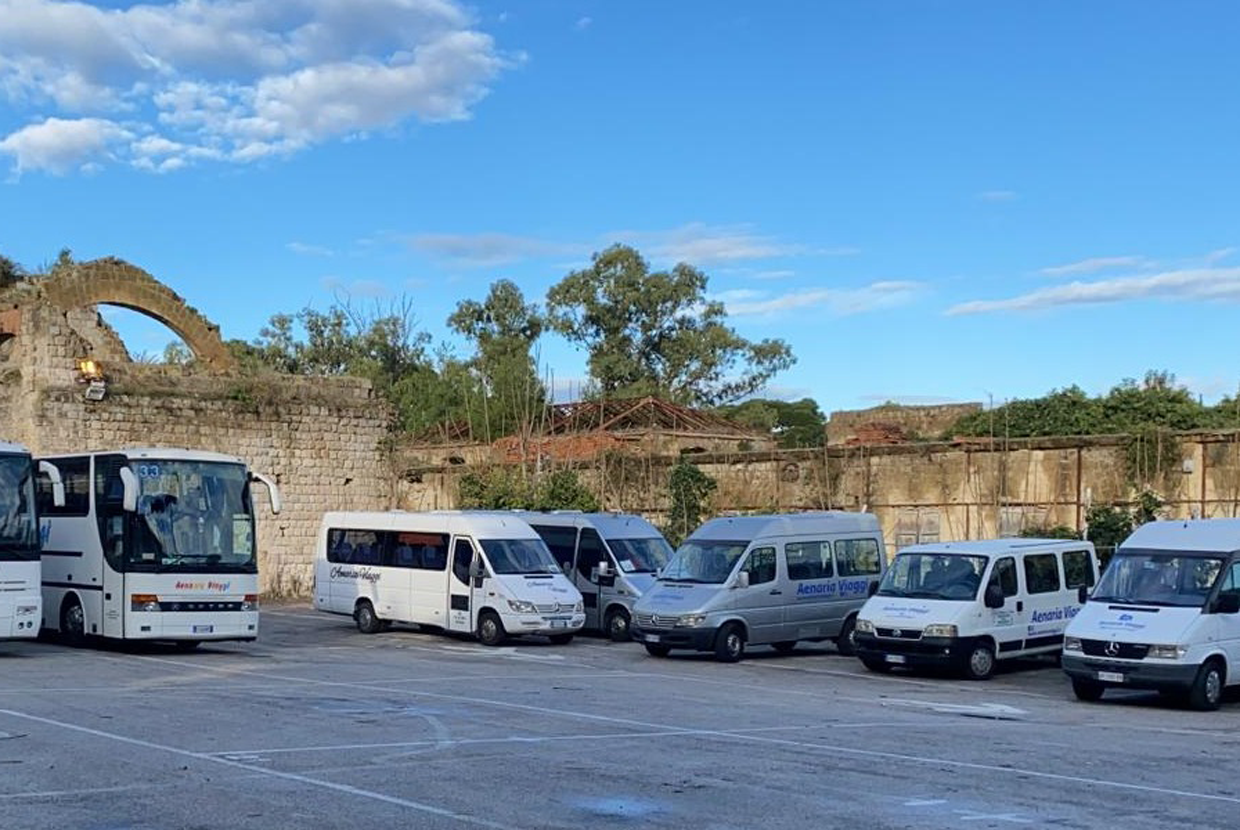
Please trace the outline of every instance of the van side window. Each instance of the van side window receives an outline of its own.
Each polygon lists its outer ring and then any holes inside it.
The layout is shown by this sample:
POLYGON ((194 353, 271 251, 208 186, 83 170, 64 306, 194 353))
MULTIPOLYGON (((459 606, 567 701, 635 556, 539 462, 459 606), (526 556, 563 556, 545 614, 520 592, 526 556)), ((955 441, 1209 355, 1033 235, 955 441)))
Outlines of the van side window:
POLYGON ((1027 592, 1031 594, 1051 592, 1059 590, 1060 584, 1057 557, 1053 554, 1029 554, 1024 557, 1024 568, 1027 592))
POLYGON ((89 515, 91 482, 90 475, 90 457, 63 458, 52 460, 61 471, 65 494, 65 503, 63 507, 56 507, 53 502, 53 489, 51 481, 47 476, 41 475, 35 477, 36 494, 36 505, 40 516, 70 516, 83 517, 89 515))
POLYGON ((1225 594, 1235 594, 1240 593, 1240 562, 1234 562, 1223 577, 1220 587, 1220 595, 1225 594))
POLYGON ((995 563, 991 576, 989 584, 996 584, 1000 586, 1005 597, 1015 596, 1018 592, 1016 565, 1013 557, 1004 557, 995 563))
POLYGON ((561 570, 568 574, 573 566, 577 535, 577 529, 573 527, 565 527, 531 524, 532 529, 536 531, 543 540, 560 566, 561 570))
POLYGON ((813 541, 811 542, 790 542, 785 544, 785 553, 789 579, 796 580, 808 580, 830 578, 834 576, 834 571, 831 553, 831 543, 827 541, 813 541))
POLYGON ((601 539, 597 531, 590 528, 583 528, 580 533, 577 557, 577 568, 580 575, 585 579, 590 579, 593 568, 597 567, 604 553, 601 539))
POLYGON ((328 561, 360 565, 383 565, 384 547, 383 535, 378 531, 349 529, 330 529, 328 536, 328 561))
POLYGON ((470 569, 474 554, 473 546, 469 540, 458 538, 455 543, 452 568, 454 576, 462 583, 470 584, 470 569))
POLYGON ((1095 575, 1091 559, 1087 551, 1069 551, 1063 553, 1063 566, 1066 588, 1073 589, 1083 586, 1092 587, 1095 583, 1095 575))
POLYGON ((776 553, 773 547, 755 548, 749 555, 744 570, 748 572, 750 585, 765 583, 774 581, 776 574, 776 553))
POLYGON ((444 571, 447 563, 449 538, 447 534, 429 533, 410 531, 400 531, 389 534, 392 538, 388 542, 389 564, 396 567, 424 570, 444 571))
POLYGON ((875 575, 880 573, 879 546, 876 539, 854 539, 835 541, 835 554, 838 574, 842 577, 851 576, 875 575))

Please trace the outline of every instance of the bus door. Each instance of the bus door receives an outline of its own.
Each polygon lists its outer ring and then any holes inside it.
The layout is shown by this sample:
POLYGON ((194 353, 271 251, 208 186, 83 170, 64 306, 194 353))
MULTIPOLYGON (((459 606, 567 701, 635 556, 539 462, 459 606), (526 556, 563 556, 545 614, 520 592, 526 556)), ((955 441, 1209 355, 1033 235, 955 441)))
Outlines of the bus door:
POLYGON ((575 584, 582 595, 586 618, 585 628, 597 628, 601 627, 600 612, 600 595, 603 589, 601 582, 608 582, 614 587, 614 574, 600 580, 599 565, 605 558, 609 559, 598 532, 592 528, 586 527, 580 530, 576 560, 577 569, 575 584))
POLYGON ((482 600, 484 576, 474 576, 482 561, 475 549, 472 540, 466 537, 456 537, 453 543, 451 567, 448 578, 448 630, 465 633, 473 633, 475 626, 477 610, 482 600))
POLYGON ((119 455, 95 456, 94 492, 100 544, 103 552, 102 577, 103 588, 102 619, 100 631, 91 630, 95 621, 87 619, 86 632, 113 638, 125 637, 126 611, 129 600, 126 583, 126 552, 131 546, 131 514, 124 509, 124 486, 120 472, 127 464, 127 458, 119 455))

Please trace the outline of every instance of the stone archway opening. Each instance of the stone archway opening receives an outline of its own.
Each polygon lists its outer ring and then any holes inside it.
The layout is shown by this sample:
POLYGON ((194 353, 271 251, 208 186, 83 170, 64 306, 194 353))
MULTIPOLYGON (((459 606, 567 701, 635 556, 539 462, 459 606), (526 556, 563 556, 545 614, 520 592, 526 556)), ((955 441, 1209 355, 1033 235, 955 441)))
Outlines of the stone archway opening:
POLYGON ((180 335, 157 319, 143 312, 125 306, 105 303, 96 306, 99 317, 115 335, 131 362, 141 365, 186 365, 194 359, 194 355, 180 335))

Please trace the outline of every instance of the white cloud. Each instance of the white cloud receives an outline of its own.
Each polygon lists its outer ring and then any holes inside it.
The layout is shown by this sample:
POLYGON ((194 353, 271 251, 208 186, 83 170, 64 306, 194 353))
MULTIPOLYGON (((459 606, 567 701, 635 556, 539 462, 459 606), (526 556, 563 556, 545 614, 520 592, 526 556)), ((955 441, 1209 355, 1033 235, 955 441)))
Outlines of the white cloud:
POLYGON ((1142 267, 1148 264, 1147 260, 1140 256, 1113 256, 1111 257, 1094 257, 1062 265, 1044 268, 1040 272, 1049 276, 1057 276, 1073 274, 1089 274, 1111 269, 1133 267, 1142 267))
POLYGON ((93 118, 71 119, 49 118, 39 123, 29 125, 0 140, 0 153, 11 155, 15 161, 15 172, 19 174, 27 170, 41 169, 60 175, 80 169, 93 159, 107 156, 118 145, 133 137, 123 126, 109 120, 93 118))
POLYGON ((382 298, 391 294, 389 287, 385 284, 376 280, 347 280, 332 276, 321 279, 322 288, 347 297, 374 298, 382 298))
POLYGON ((1209 252, 1204 258, 1205 262, 1208 266, 1212 266, 1223 260, 1231 257, 1238 249, 1234 247, 1226 247, 1209 252))
POLYGON ((759 271, 753 274, 754 278, 760 280, 783 280, 795 276, 796 272, 792 270, 784 269, 769 270, 759 271))
POLYGON ((590 27, 594 21, 589 16, 583 16, 576 21, 575 26, 576 30, 584 30, 590 27))
POLYGON ((806 254, 811 252, 806 246, 784 242, 772 237, 756 233, 750 225, 713 226, 702 223, 690 223, 679 227, 660 231, 643 231, 625 230, 612 233, 609 238, 634 244, 656 259, 690 263, 701 266, 806 254))
POLYGON ((298 255, 318 257, 330 257, 334 255, 334 251, 330 248, 323 246, 305 243, 297 241, 286 243, 286 248, 290 251, 298 255))
POLYGON ((1018 198, 1018 194, 1010 190, 990 190, 977 193, 977 198, 982 201, 994 203, 1012 201, 1018 198))
POLYGON ((578 244, 553 242, 532 237, 500 233, 483 232, 479 233, 428 233, 416 234, 406 237, 406 242, 416 250, 453 261, 468 267, 491 267, 533 258, 572 255, 588 250, 588 246, 578 244))
POLYGON ((748 289, 726 292, 719 297, 724 303, 729 314, 733 316, 758 316, 809 308, 824 308, 838 315, 848 315, 898 306, 910 302, 921 288, 921 284, 909 281, 884 281, 858 288, 841 289, 825 288, 799 290, 775 296, 748 289))
POLYGON ((1203 268, 1176 270, 1140 276, 1129 276, 1091 282, 1078 281, 1038 290, 1012 298, 999 300, 974 300, 948 308, 947 315, 958 315, 1007 311, 1030 311, 1065 306, 1113 303, 1141 299, 1240 301, 1240 267, 1226 268, 1203 268))
POLYGON ((53 108, 58 116, 124 112, 126 126, 138 141, 153 137, 180 147, 157 158, 137 146, 115 155, 145 170, 211 158, 242 163, 296 151, 312 144, 417 120, 431 122, 465 119, 503 69, 518 59, 502 56, 491 37, 476 29, 473 18, 454 0, 191 0, 108 9, 66 0, 0 0, 0 93, 19 114, 53 108))

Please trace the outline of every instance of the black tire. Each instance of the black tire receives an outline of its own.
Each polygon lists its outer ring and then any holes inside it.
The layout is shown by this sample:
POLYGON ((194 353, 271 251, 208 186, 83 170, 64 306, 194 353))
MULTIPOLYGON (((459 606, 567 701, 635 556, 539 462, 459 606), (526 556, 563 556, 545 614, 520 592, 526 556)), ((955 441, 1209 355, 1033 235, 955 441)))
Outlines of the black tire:
POLYGON ((362 601, 355 608, 354 617, 358 630, 365 634, 374 634, 383 630, 383 622, 377 615, 370 601, 362 601))
POLYGON ((1077 678, 1072 678, 1072 687, 1075 697, 1079 700, 1087 702, 1096 702, 1101 699, 1105 691, 1105 685, 1092 680, 1077 678))
POLYGON ((626 642, 631 639, 630 628, 631 619, 628 612, 622 608, 614 608, 608 611, 604 623, 604 631, 613 642, 626 642))
POLYGON ((722 626, 717 634, 715 642, 715 657, 721 662, 733 663, 739 661, 743 658, 745 649, 745 636, 743 628, 737 623, 733 622, 722 626))
POLYGON ((70 597, 62 606, 60 616, 60 633, 62 641, 72 647, 82 647, 85 643, 86 639, 84 611, 77 597, 70 597))
POLYGON ((668 656, 671 650, 669 646, 647 643, 644 646, 648 654, 655 657, 664 658, 668 656))
POLYGON ((176 641, 172 644, 175 650, 181 652, 191 652, 197 649, 201 645, 201 641, 189 640, 191 641, 176 641))
POLYGON ((1187 703, 1190 708, 1199 711, 1214 711, 1220 707, 1223 695, 1225 679, 1225 669, 1220 661, 1213 659, 1203 664, 1199 670, 1187 697, 1187 703))
POLYGON ((855 656, 857 651, 855 635, 855 630, 856 616, 851 616, 845 622, 835 642, 839 653, 844 656, 855 656))
POLYGON ((774 649, 781 654, 789 654, 794 650, 797 644, 797 641, 781 641, 772 644, 774 649))
POLYGON ((476 636, 480 643, 489 646, 498 646, 503 642, 506 636, 506 632, 499 617, 495 612, 487 610, 482 612, 479 616, 476 636))
POLYGON ((891 670, 891 665, 881 659, 870 657, 860 657, 862 663, 869 671, 882 674, 888 674, 891 670))
POLYGON ((556 645, 567 645, 573 640, 574 634, 557 634, 555 635, 550 635, 549 638, 550 642, 556 645))
POLYGON ((982 681, 990 679, 994 675, 996 659, 993 647, 987 641, 978 641, 973 646, 964 660, 963 669, 965 675, 969 680, 982 681))

